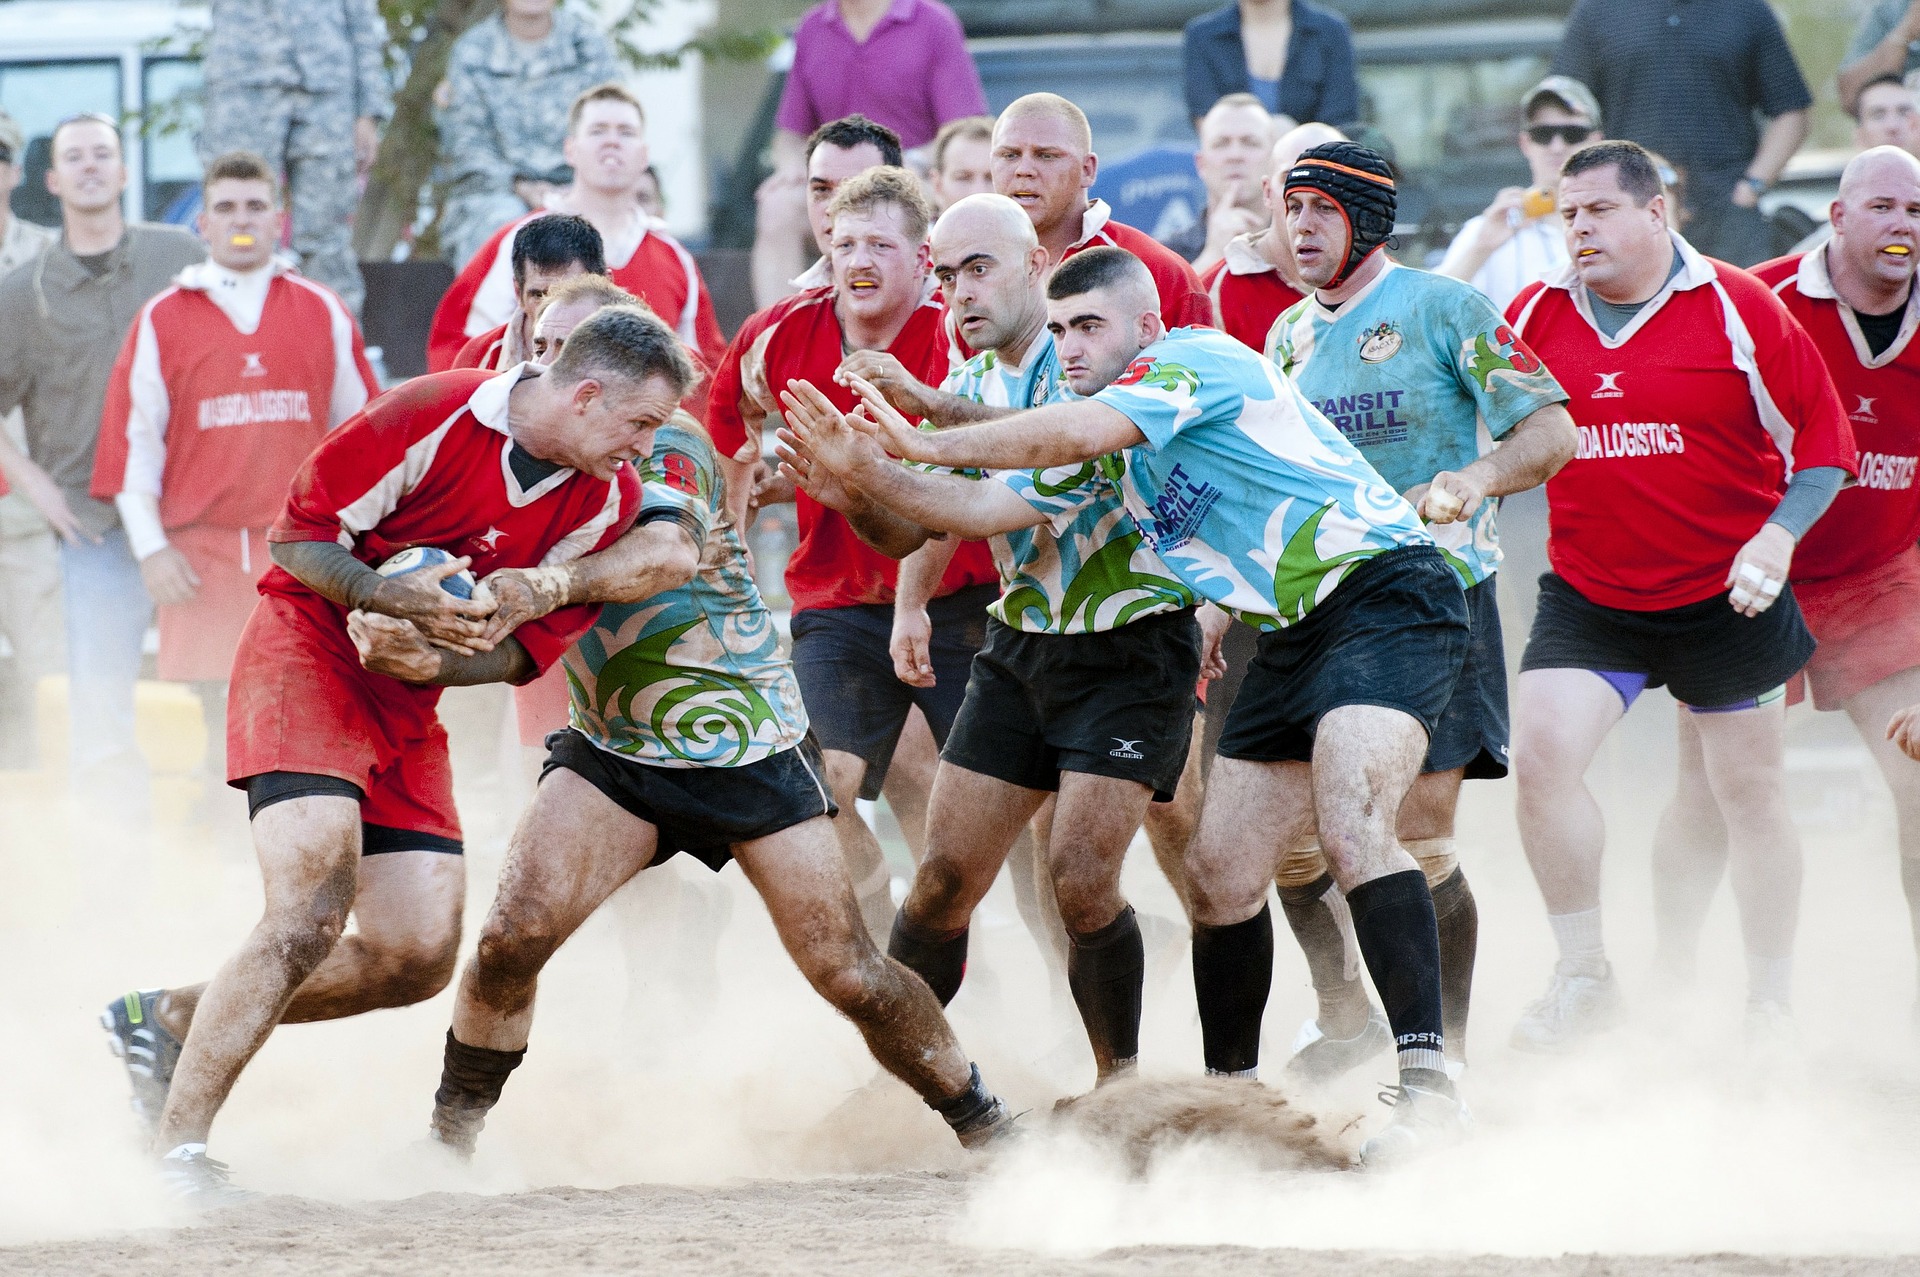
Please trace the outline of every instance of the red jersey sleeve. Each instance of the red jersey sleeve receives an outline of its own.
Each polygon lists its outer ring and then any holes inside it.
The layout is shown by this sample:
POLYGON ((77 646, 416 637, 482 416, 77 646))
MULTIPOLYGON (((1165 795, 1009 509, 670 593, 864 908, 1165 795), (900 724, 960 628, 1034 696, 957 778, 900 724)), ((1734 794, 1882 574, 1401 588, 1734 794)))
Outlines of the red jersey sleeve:
POLYGON ((428 334, 427 365, 429 372, 440 372, 456 366, 455 360, 468 340, 467 323, 482 284, 500 253, 502 238, 520 225, 526 218, 517 218, 491 236, 473 258, 462 267, 434 310, 428 334))
POLYGON ((487 366, 487 356, 495 343, 504 340, 504 327, 466 339, 447 367, 454 368, 479 368, 487 366))
POLYGON ((1763 423, 1782 445, 1795 470, 1839 466, 1852 476, 1858 473, 1858 454, 1850 422, 1817 345, 1781 301, 1763 282, 1740 271, 1721 267, 1720 278, 1753 339, 1759 380, 1765 394, 1759 405, 1763 423))
POLYGON ((741 461, 740 452, 757 445, 757 433, 761 420, 770 409, 765 402, 765 350, 775 327, 794 299, 789 298, 749 317, 719 359, 709 386, 706 425, 718 455, 741 461), (749 425, 755 429, 754 444, 749 443, 749 425))
MULTIPOLYGON (((543 567, 565 562, 608 548, 631 528, 640 510, 642 486, 632 466, 622 466, 605 505, 560 542, 543 560, 543 567)), ((529 655, 536 669, 523 683, 543 674, 586 632, 601 611, 599 604, 567 606, 521 626, 512 633, 529 655)))

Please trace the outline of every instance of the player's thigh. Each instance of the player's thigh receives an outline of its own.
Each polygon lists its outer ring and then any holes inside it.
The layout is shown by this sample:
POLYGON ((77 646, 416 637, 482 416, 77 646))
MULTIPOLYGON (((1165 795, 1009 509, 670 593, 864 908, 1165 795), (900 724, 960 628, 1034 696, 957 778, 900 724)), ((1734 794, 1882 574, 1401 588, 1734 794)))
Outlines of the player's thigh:
POLYGON ((1454 834, 1459 797, 1465 774, 1465 768, 1453 768, 1443 771, 1423 772, 1414 780, 1400 806, 1397 825, 1398 836, 1403 840, 1450 837, 1454 834))
POLYGON ((802 972, 817 985, 827 973, 876 953, 829 819, 815 816, 778 832, 735 845, 733 856, 764 903, 781 942, 802 972))
POLYGON ((1392 868, 1386 863, 1399 849, 1393 834, 1399 813, 1428 749, 1428 733, 1417 718, 1401 710, 1377 705, 1345 705, 1328 712, 1318 725, 1312 770, 1314 801, 1321 845, 1338 880, 1364 881, 1392 868))
POLYGON ((615 891, 653 860, 657 847, 657 828, 621 807, 586 778, 561 766, 546 773, 512 838, 485 930, 493 941, 517 939, 549 949, 560 944, 615 891))
POLYGON ((912 896, 976 902, 987 893, 1021 830, 1037 812, 1048 794, 943 761, 937 769, 929 809, 928 858, 916 874, 912 896))
POLYGON ((1283 850, 1302 841, 1313 824, 1313 786, 1311 765, 1303 762, 1261 762, 1218 756, 1210 772, 1198 829, 1187 853, 1185 872, 1196 922, 1214 926, 1231 925, 1253 916, 1264 904, 1283 850))
POLYGON ((1871 685, 1848 700, 1844 708, 1892 790, 1897 806, 1904 816, 1920 811, 1920 764, 1910 758, 1887 738, 1886 727, 1896 713, 1920 702, 1920 667, 1901 671, 1871 685))
POLYGON ((1524 788, 1531 781, 1577 781, 1585 772, 1609 731, 1624 716, 1625 707, 1618 692, 1595 672, 1582 669, 1544 668, 1521 671, 1515 682, 1514 749, 1516 775, 1524 788))
POLYGON ((425 957, 440 954, 458 942, 466 888, 465 855, 448 851, 416 849, 364 854, 359 865, 359 882, 353 910, 355 923, 363 942, 384 951, 409 952, 425 957))
POLYGON ((361 804, 357 799, 339 795, 311 795, 284 800, 264 807, 252 818, 252 830, 268 914, 304 915, 320 908, 330 912, 336 907, 343 914, 352 900, 358 873, 361 845, 361 804))
POLYGON ((1785 792, 1784 740, 1785 699, 1778 699, 1748 708, 1717 712, 1681 711, 1692 717, 1701 741, 1703 761, 1708 785, 1725 814, 1732 817, 1739 808, 1763 807, 1780 810, 1784 820, 1785 792))

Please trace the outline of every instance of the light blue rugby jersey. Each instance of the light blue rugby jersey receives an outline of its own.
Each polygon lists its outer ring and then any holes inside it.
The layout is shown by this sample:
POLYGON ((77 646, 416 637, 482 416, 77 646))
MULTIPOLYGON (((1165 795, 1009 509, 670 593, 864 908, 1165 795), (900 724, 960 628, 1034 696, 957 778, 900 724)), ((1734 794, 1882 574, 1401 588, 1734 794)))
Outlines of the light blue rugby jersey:
POLYGON ((1181 327, 1144 350, 1115 381, 1092 397, 1129 417, 1147 440, 1101 462, 1120 487, 1126 506, 1159 556, 1195 593, 1212 600, 1257 628, 1273 630, 1296 622, 1329 596, 1355 564, 1391 548, 1434 544, 1412 508, 1271 362, 1227 335, 1208 328, 1181 327))
MULTIPOLYGON (((1284 312, 1268 335, 1267 354, 1396 490, 1404 492, 1446 470, 1458 470, 1481 457, 1533 411, 1569 398, 1482 292, 1458 280, 1390 263, 1367 287, 1332 312, 1311 295, 1284 312)), ((1500 564, 1495 501, 1486 501, 1470 520, 1428 528, 1467 587, 1485 581, 1500 564)))

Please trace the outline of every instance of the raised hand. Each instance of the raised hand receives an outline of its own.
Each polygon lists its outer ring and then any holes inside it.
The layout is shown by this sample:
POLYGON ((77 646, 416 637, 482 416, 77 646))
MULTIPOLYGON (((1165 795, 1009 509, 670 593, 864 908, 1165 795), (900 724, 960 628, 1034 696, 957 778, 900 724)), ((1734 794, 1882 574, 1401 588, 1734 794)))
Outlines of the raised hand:
POLYGON ((896 357, 884 352, 863 350, 853 352, 844 358, 834 375, 834 381, 851 388, 854 378, 863 381, 880 391, 890 403, 904 413, 922 417, 929 415, 931 407, 926 396, 930 388, 909 373, 896 357))

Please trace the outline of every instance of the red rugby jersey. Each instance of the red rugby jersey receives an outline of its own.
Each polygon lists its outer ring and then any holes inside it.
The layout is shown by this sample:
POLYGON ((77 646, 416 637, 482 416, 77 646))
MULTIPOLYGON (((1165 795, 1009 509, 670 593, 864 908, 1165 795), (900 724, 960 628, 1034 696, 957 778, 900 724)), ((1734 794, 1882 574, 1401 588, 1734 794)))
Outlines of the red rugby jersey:
POLYGON ((1763 283, 1739 269, 1704 257, 1675 235, 1684 267, 1618 336, 1607 339, 1592 322, 1587 297, 1571 264, 1553 279, 1524 289, 1507 310, 1514 327, 1567 391, 1579 437, 1576 455, 1547 485, 1550 521, 1549 556, 1553 569, 1586 598, 1604 606, 1639 612, 1673 608, 1721 594, 1731 561, 1775 509, 1793 469, 1828 466, 1855 471, 1855 448, 1849 425, 1813 341, 1763 283))
POLYGON ((1835 295, 1824 248, 1801 256, 1784 257, 1752 269, 1772 289, 1817 345, 1845 409, 1859 450, 1858 483, 1843 490, 1802 540, 1795 554, 1792 571, 1794 580, 1818 580, 1876 569, 1920 541, 1920 487, 1914 483, 1920 460, 1920 344, 1912 341, 1920 320, 1920 290, 1911 291, 1898 337, 1880 356, 1873 356, 1853 313, 1835 295))
POLYGON ((468 339, 451 362, 450 368, 475 368, 491 371, 501 371, 506 351, 506 333, 511 320, 485 332, 468 339))
POLYGON ((1265 352, 1268 334, 1281 313, 1304 298, 1272 263, 1252 245, 1257 235, 1239 236, 1228 242, 1224 256, 1201 277, 1212 307, 1212 324, 1253 350, 1265 352))
POLYGON ((265 528, 279 515, 295 472, 326 434, 380 393, 351 316, 335 294, 319 283, 280 270, 269 282, 256 327, 248 333, 209 294, 228 274, 209 261, 188 268, 142 308, 128 334, 108 382, 91 490, 106 502, 125 491, 157 497, 163 527, 265 528))
MULTIPOLYGON (((270 542, 337 540, 371 566, 410 546, 432 546, 473 560, 470 570, 477 579, 498 568, 555 565, 604 549, 630 527, 638 512, 642 491, 630 467, 624 466, 612 483, 566 468, 523 490, 506 460, 512 441, 507 429, 509 394, 528 366, 518 365, 501 374, 459 370, 415 378, 375 401, 329 436, 300 468, 279 518, 266 533, 270 542)), ((539 670, 546 670, 587 627, 598 613, 597 605, 563 608, 514 631, 539 670)), ((344 608, 322 598, 276 564, 262 577, 259 589, 299 603, 325 640, 352 646, 344 630, 344 608)))
MULTIPOLYGON (((852 392, 832 379, 846 348, 831 289, 822 287, 787 298, 749 318, 722 359, 713 379, 709 429, 717 448, 727 455, 757 457, 761 422, 779 413, 778 391, 790 380, 808 380, 843 411, 851 411, 857 401, 852 392)), ((841 514, 822 506, 803 493, 796 493, 798 544, 787 563, 786 582, 793 611, 893 602, 898 563, 863 543, 841 514)), ((938 386, 948 373, 949 356, 942 307, 932 299, 921 302, 887 350, 921 381, 938 386)), ((942 597, 968 585, 997 583, 998 576, 985 542, 962 542, 936 593, 942 597)))
MULTIPOLYGON (((611 279, 646 302, 701 359, 708 371, 715 367, 726 346, 706 286, 691 252, 656 226, 648 226, 631 252, 617 260, 618 246, 605 245, 611 279)), ((511 268, 512 239, 519 227, 548 211, 543 210, 518 219, 499 229, 461 270, 434 311, 428 336, 428 367, 436 372, 451 367, 466 341, 510 320, 517 307, 511 268)))
POLYGON ((1061 262, 1090 247, 1109 246, 1121 247, 1141 259, 1153 277, 1160 297, 1162 322, 1169 330, 1185 326, 1215 327, 1212 300, 1188 261, 1134 227, 1110 220, 1112 211, 1102 199, 1091 200, 1082 222, 1082 238, 1062 254, 1061 262))

